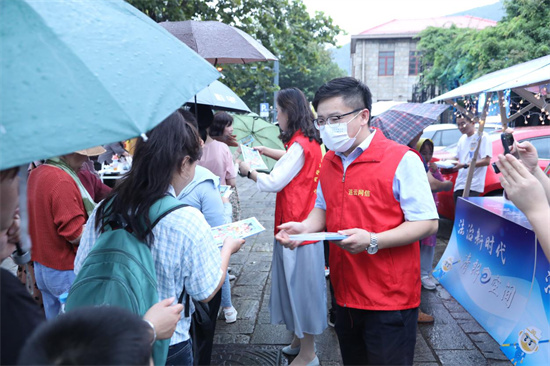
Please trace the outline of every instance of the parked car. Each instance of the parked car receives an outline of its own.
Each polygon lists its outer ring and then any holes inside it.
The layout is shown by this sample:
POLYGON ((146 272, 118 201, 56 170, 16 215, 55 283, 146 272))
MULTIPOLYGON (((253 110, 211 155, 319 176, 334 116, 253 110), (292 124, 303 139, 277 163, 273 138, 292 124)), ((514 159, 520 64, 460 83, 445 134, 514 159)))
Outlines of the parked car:
MULTIPOLYGON (((427 138, 432 140, 434 144, 434 151, 438 151, 443 149, 451 145, 456 144, 460 137, 461 137, 461 133, 458 128, 456 124, 434 124, 425 128, 421 137, 422 138, 427 138)), ((488 133, 492 132, 500 126, 496 124, 491 125, 485 125, 484 131, 488 133)))
MULTIPOLYGON (((538 152, 539 158, 539 166, 544 170, 550 162, 550 126, 537 126, 535 127, 527 127, 517 128, 513 134, 515 140, 519 142, 529 141, 534 145, 538 152)), ((492 164, 497 160, 498 154, 502 154, 504 150, 500 138, 501 131, 496 131, 489 134, 489 140, 493 146, 491 164, 488 166, 485 183, 485 189, 482 196, 499 196, 503 194, 503 189, 499 180, 499 174, 495 173, 492 164)), ((439 192, 438 197, 439 201, 438 210, 440 216, 450 219, 454 219, 455 207, 453 196, 453 191, 447 192, 439 192)), ((432 161, 455 159, 456 155, 456 143, 442 150, 435 152, 432 161)), ((441 169, 442 174, 445 179, 450 180, 455 184, 457 173, 449 169, 441 169)))

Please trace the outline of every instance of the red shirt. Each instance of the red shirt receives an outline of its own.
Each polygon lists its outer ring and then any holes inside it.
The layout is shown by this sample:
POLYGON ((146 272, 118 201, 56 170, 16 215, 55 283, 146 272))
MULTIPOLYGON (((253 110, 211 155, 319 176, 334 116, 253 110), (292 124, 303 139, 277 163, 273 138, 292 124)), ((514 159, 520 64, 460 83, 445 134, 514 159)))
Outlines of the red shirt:
MULTIPOLYGON (((396 169, 408 148, 387 139, 379 130, 374 136, 369 147, 349 165, 344 176, 341 158, 330 152, 325 155, 320 176, 322 190, 326 203, 326 221, 327 231, 332 232, 345 229, 358 228, 377 233, 383 232, 396 227, 404 222, 404 216, 399 203, 394 197, 392 187, 396 169)), ((374 256, 364 252, 354 255, 331 243, 329 260, 331 272, 331 278, 337 303, 341 306, 367 310, 401 310, 418 307, 420 302, 420 258, 418 241, 407 245, 379 250, 374 256)))
POLYGON ((27 190, 29 217, 29 230, 32 243, 32 248, 31 252, 32 260, 38 262, 47 267, 59 270, 73 270, 77 247, 70 243, 81 235, 87 216, 78 186, 71 176, 59 168, 44 164, 33 170, 30 174, 27 186, 27 190))
MULTIPOLYGON (((279 192, 276 197, 275 220, 275 235, 279 231, 277 227, 283 223, 291 221, 302 221, 307 218, 315 203, 316 197, 316 191, 318 183, 318 178, 320 171, 322 156, 320 145, 314 140, 310 141, 300 130, 293 135, 291 139, 285 146, 287 150, 292 144, 297 143, 301 146, 304 152, 304 165, 298 174, 292 180, 292 181, 279 192)), ((301 244, 309 244, 315 242, 305 242, 301 244)))

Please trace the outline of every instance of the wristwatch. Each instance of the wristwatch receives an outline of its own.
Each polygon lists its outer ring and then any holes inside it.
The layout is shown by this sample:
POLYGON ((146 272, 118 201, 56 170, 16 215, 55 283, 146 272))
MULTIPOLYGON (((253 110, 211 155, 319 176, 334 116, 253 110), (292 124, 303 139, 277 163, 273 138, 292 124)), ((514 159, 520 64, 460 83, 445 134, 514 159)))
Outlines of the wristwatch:
POLYGON ((372 255, 377 253, 378 249, 379 249, 378 244, 378 239, 376 234, 371 232, 370 235, 370 243, 368 247, 366 249, 367 252, 372 255))
POLYGON ((249 170, 247 174, 247 178, 250 179, 251 177, 251 170, 249 170))

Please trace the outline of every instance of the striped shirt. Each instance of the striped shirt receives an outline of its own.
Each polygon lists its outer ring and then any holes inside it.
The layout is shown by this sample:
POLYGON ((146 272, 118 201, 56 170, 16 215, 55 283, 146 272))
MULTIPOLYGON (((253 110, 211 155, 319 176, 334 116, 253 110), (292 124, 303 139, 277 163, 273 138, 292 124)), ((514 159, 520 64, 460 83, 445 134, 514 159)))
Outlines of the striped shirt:
MULTIPOLYGON (((213 239, 209 226, 200 211, 192 207, 184 207, 168 214, 153 228, 154 239, 151 251, 156 270, 158 295, 160 300, 173 297, 177 300, 181 294, 184 283, 186 292, 193 298, 197 300, 203 300, 209 297, 217 287, 222 277, 220 252, 213 239)), ((96 211, 94 210, 88 221, 82 236, 75 261, 75 273, 77 274, 99 235, 94 227, 96 211)), ((178 344, 189 339, 190 317, 186 318, 182 311, 182 316, 170 341, 170 345, 178 344)), ((174 196, 174 191, 171 186, 168 192, 174 196)), ((194 310, 192 302, 189 309, 194 310)))

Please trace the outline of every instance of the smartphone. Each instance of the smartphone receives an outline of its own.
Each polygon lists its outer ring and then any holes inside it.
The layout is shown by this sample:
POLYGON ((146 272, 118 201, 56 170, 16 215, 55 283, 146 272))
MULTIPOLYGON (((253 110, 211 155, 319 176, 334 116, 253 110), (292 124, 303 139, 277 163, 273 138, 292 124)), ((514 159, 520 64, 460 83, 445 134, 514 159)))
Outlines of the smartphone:
POLYGON ((501 135, 501 139, 502 145, 504 149, 504 154, 510 154, 510 149, 513 145, 514 143, 514 139, 513 134, 509 133, 502 133, 501 135))

